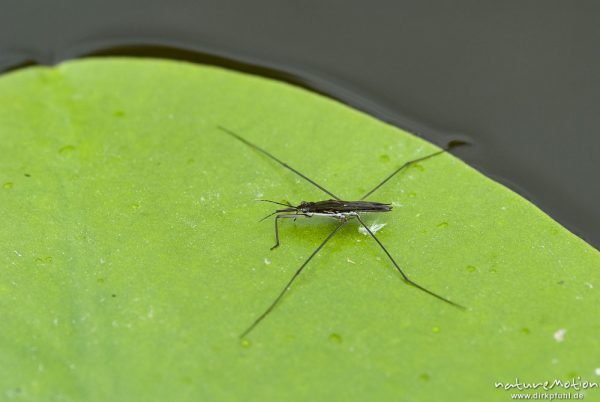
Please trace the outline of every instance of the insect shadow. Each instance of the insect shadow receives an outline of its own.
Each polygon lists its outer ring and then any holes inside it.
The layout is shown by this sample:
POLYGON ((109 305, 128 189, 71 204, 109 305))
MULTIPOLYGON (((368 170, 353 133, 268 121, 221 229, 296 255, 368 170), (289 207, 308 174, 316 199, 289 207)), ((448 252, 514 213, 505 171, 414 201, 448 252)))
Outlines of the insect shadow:
POLYGON ((329 195, 332 199, 313 202, 302 201, 299 205, 295 206, 289 203, 284 203, 268 200, 258 200, 286 207, 277 210, 261 219, 261 221, 275 215, 275 244, 271 247, 271 251, 280 245, 278 225, 280 219, 319 216, 330 217, 340 221, 339 225, 331 232, 303 263, 271 304, 239 337, 243 338, 249 334, 274 308, 290 288, 292 284, 312 259, 339 230, 352 219, 356 219, 359 223, 381 248, 397 270, 405 282, 438 299, 457 308, 465 309, 465 307, 446 298, 420 285, 409 278, 400 267, 389 252, 361 218, 360 214, 388 212, 392 210, 392 205, 388 203, 365 201, 365 199, 373 194, 398 173, 412 164, 429 159, 446 152, 453 148, 468 143, 461 141, 452 141, 442 150, 406 162, 390 174, 357 201, 345 201, 314 181, 265 150, 250 142, 234 132, 222 126, 218 126, 219 129, 245 144, 251 148, 263 154, 307 181, 329 195))

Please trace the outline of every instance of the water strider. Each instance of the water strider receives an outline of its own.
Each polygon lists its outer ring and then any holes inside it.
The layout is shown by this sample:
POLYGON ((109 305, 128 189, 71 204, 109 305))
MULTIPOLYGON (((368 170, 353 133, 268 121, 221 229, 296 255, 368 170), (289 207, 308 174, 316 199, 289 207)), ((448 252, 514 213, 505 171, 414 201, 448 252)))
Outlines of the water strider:
POLYGON ((219 129, 259 152, 265 155, 309 182, 333 198, 328 200, 312 202, 303 201, 296 206, 269 200, 259 200, 285 206, 266 216, 263 220, 275 215, 275 243, 271 250, 279 246, 279 238, 278 223, 279 219, 319 216, 330 217, 339 220, 339 224, 312 253, 304 262, 292 277, 280 293, 271 304, 239 337, 242 338, 252 331, 273 309, 291 286, 294 281, 311 260, 340 229, 350 220, 356 219, 381 248, 407 283, 450 305, 463 309, 464 307, 412 281, 402 270, 388 251, 367 225, 361 219, 360 214, 367 213, 373 213, 388 212, 392 210, 391 204, 363 200, 371 195, 394 176, 409 165, 428 159, 448 151, 457 146, 465 144, 461 141, 452 141, 444 149, 422 157, 406 162, 394 171, 357 201, 345 201, 265 150, 250 142, 225 127, 218 126, 219 129))

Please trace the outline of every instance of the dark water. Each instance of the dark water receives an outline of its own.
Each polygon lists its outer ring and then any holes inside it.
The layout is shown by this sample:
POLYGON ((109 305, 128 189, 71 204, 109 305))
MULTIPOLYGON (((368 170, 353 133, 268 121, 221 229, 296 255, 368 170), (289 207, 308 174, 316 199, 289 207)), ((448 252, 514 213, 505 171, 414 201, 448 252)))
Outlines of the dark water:
POLYGON ((441 145, 456 136, 471 138, 475 146, 456 152, 465 161, 525 196, 575 233, 600 249, 600 180, 600 50, 600 2, 531 1, 527 2, 389 2, 331 1, 327 2, 239 1, 87 1, 64 0, 51 2, 0 0, 0 72, 33 64, 50 64, 87 55, 138 55, 188 60, 232 68, 296 83, 332 97, 441 145))

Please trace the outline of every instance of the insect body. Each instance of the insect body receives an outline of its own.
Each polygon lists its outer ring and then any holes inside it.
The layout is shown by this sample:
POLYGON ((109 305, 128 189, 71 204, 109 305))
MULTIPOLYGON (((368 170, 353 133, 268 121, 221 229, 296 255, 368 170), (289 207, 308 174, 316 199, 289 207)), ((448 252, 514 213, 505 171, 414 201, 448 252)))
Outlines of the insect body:
POLYGON ((422 161, 443 153, 456 146, 463 145, 465 142, 453 141, 444 149, 423 157, 409 161, 405 163, 389 175, 357 201, 344 201, 328 190, 303 174, 277 158, 265 150, 246 140, 229 129, 219 126, 218 128, 250 147, 263 154, 304 179, 333 198, 328 200, 312 202, 302 201, 297 207, 287 202, 286 204, 269 200, 258 200, 281 205, 287 208, 279 209, 264 217, 261 221, 275 215, 275 244, 271 249, 279 246, 279 236, 278 223, 279 219, 304 217, 309 218, 313 216, 323 216, 337 219, 340 223, 313 252, 303 263, 270 306, 239 336, 242 338, 252 331, 273 309, 291 286, 294 281, 313 258, 338 231, 349 221, 355 219, 378 244, 397 270, 405 282, 434 297, 452 306, 464 309, 464 307, 412 281, 404 272, 381 242, 361 218, 360 214, 369 213, 388 212, 392 210, 391 204, 377 202, 363 201, 399 172, 408 166, 417 162, 422 161))
POLYGON ((358 217, 358 213, 390 212, 392 208, 391 204, 386 204, 377 202, 359 201, 347 201, 332 199, 323 201, 313 202, 302 201, 297 207, 290 204, 283 204, 269 200, 260 200, 258 201, 269 202, 281 205, 286 205, 289 207, 284 209, 279 209, 263 218, 261 221, 273 215, 277 215, 275 219, 275 227, 276 243, 271 250, 279 246, 279 241, 278 220, 284 218, 294 218, 303 217, 322 216, 334 218, 344 222, 350 219, 358 217))
POLYGON ((392 209, 391 204, 386 204, 377 202, 359 201, 325 200, 327 201, 309 202, 303 201, 298 207, 294 207, 300 212, 305 214, 324 215, 347 216, 347 215, 352 216, 358 213, 381 212, 388 212, 392 209))

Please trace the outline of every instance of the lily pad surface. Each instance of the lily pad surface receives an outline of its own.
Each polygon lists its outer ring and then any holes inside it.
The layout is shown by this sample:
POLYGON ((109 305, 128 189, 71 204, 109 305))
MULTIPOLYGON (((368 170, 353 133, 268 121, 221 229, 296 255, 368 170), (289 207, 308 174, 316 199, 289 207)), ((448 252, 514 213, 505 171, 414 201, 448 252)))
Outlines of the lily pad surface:
MULTIPOLYGON (((393 204, 392 212, 365 217, 369 225, 380 225, 376 234, 412 280, 466 307, 463 312, 405 283, 375 241, 359 231, 356 222, 349 222, 315 257, 272 313, 243 340, 238 336, 267 308, 301 264, 337 225, 333 219, 316 218, 281 221, 281 246, 270 252, 275 237, 272 220, 258 221, 279 206, 254 201, 260 199, 296 203, 330 198, 318 189, 217 128, 221 124, 261 146, 345 200, 357 199, 406 161, 436 151, 436 146, 330 99, 279 82, 212 67, 149 59, 108 58, 79 60, 52 67, 32 67, 0 76, 0 400, 66 401, 506 401, 515 392, 495 383, 538 383, 555 379, 600 382, 600 292, 600 254, 524 199, 446 153, 405 169, 368 199, 393 204)), ((579 390, 589 400, 600 400, 600 389, 579 390)))

